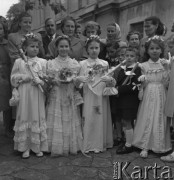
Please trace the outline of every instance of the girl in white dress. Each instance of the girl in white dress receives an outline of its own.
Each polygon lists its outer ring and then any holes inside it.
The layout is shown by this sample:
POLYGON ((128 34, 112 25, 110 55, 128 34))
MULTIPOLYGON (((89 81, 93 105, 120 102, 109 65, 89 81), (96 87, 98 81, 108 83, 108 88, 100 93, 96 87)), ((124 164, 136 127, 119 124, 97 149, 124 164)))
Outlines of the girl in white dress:
POLYGON ((39 40, 35 35, 31 34, 27 34, 23 43, 23 47, 26 54, 27 59, 28 63, 27 63, 21 58, 17 59, 14 64, 11 75, 11 80, 12 86, 18 88, 19 96, 19 101, 17 107, 16 120, 14 128, 15 133, 14 140, 14 149, 23 152, 22 157, 27 159, 30 155, 30 149, 37 154, 35 155, 39 157, 43 156, 43 151, 48 151, 47 137, 46 130, 45 107, 45 98, 43 92, 40 90, 38 85, 44 85, 43 81, 38 77, 43 75, 42 74, 46 60, 36 57, 39 52, 39 40), (34 79, 27 65, 29 65, 34 74, 34 79))
POLYGON ((52 90, 51 90, 48 98, 46 111, 47 121, 47 127, 48 141, 49 151, 53 156, 73 154, 77 154, 78 151, 81 150, 82 144, 81 120, 79 108, 79 101, 77 104, 78 94, 76 90, 74 81, 72 80, 73 75, 77 75, 79 73, 80 67, 79 63, 75 59, 71 59, 68 55, 70 50, 70 39, 66 35, 58 37, 55 43, 59 54, 55 59, 48 61, 47 66, 47 70, 48 74, 53 72, 54 76, 54 84, 52 90), (72 74, 70 77, 66 78, 65 70, 68 74, 72 74))
POLYGON ((141 149, 142 149, 140 156, 144 158, 148 157, 148 150, 151 150, 157 153, 163 153, 171 150, 170 133, 170 123, 164 113, 164 109, 166 98, 166 88, 168 81, 168 67, 164 65, 166 64, 166 59, 160 59, 164 57, 164 41, 158 36, 154 36, 147 41, 145 45, 145 56, 147 61, 141 64, 142 72, 143 75, 138 79, 143 83, 143 89, 144 93, 139 109, 137 120, 135 127, 134 134, 133 145, 141 149))
POLYGON ((112 77, 106 76, 102 78, 100 72, 100 67, 106 70, 108 67, 108 62, 98 58, 100 50, 100 41, 98 36, 92 35, 87 41, 86 47, 89 57, 89 58, 80 62, 81 67, 80 74, 81 77, 76 78, 81 82, 83 82, 83 95, 84 99, 83 112, 84 125, 83 130, 84 139, 83 140, 83 152, 88 153, 90 150, 96 153, 104 151, 108 148, 113 148, 113 137, 111 117, 109 98, 108 96, 103 96, 103 91, 106 86, 115 86, 115 81, 112 77), (93 74, 94 78, 101 78, 102 82, 95 87, 97 88, 92 88, 93 81, 90 77, 90 70, 94 71, 94 67, 96 67, 96 73, 97 74, 93 74), (98 71, 97 69, 98 65, 98 71))

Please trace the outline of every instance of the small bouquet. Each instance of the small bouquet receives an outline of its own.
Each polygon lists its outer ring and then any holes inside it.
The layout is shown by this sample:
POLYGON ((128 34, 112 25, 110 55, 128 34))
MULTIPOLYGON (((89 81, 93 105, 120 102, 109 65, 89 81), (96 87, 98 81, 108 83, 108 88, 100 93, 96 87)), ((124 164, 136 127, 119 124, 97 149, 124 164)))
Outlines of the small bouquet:
POLYGON ((71 82, 75 74, 71 69, 67 68, 62 68, 59 72, 59 81, 61 82, 65 82, 66 83, 71 82))
POLYGON ((92 68, 93 75, 94 74, 98 74, 103 75, 108 71, 108 67, 103 66, 100 64, 95 64, 92 68))
POLYGON ((49 70, 46 74, 44 74, 41 76, 38 77, 44 82, 44 87, 43 85, 44 92, 46 96, 48 95, 55 84, 54 81, 55 77, 55 73, 56 73, 54 70, 50 69, 49 70))

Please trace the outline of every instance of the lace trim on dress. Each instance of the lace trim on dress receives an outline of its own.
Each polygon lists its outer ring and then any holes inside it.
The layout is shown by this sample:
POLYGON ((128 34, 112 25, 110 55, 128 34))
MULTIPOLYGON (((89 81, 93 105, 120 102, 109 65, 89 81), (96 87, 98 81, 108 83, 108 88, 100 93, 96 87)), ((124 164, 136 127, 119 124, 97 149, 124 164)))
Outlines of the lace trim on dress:
POLYGON ((26 131, 27 129, 31 129, 32 132, 39 133, 47 129, 46 122, 46 121, 44 118, 39 121, 41 122, 36 121, 28 123, 29 122, 23 121, 22 122, 19 120, 17 120, 15 125, 14 130, 16 132, 26 131))
MULTIPOLYGON (((42 134, 40 138, 35 137, 35 136, 30 138, 30 141, 35 144, 39 144, 38 145, 42 142, 47 141, 47 136, 45 131, 45 134, 42 134)), ((21 137, 15 136, 14 138, 14 142, 19 143, 26 142, 28 138, 28 135, 27 134, 23 134, 23 136, 21 137)))
POLYGON ((160 68, 158 69, 151 69, 146 72, 147 73, 152 74, 150 73, 155 73, 164 72, 167 70, 160 68))

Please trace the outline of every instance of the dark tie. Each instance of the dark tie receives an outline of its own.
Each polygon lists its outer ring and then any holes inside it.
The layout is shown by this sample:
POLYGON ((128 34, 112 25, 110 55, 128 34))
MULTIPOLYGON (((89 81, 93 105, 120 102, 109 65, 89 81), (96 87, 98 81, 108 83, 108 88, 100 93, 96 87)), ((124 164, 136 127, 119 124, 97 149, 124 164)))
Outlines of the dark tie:
POLYGON ((50 36, 50 43, 53 39, 53 36, 50 36))

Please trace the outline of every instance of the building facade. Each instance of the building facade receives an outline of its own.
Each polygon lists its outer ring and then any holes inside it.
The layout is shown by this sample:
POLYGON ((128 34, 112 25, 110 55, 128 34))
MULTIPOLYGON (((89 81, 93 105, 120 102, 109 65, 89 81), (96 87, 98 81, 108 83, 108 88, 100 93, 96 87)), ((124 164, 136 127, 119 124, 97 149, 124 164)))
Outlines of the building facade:
POLYGON ((122 35, 122 40, 124 40, 129 30, 139 30, 144 36, 143 27, 143 23, 144 19, 148 17, 153 15, 159 17, 166 26, 168 30, 167 33, 166 38, 172 34, 171 29, 174 19, 174 11, 173 13, 174 5, 174 0, 115 0, 35 0, 35 6, 32 11, 33 19, 33 30, 38 32, 40 31, 44 31, 44 22, 46 18, 51 17, 56 21, 58 31, 59 31, 60 23, 63 18, 68 15, 74 17, 77 21, 83 25, 89 20, 93 20, 99 23, 101 27, 102 31, 101 37, 103 38, 106 37, 106 26, 111 22, 115 22, 119 24, 121 29, 122 35), (60 10, 56 15, 50 5, 55 4, 58 6, 62 5, 67 11, 60 10))

